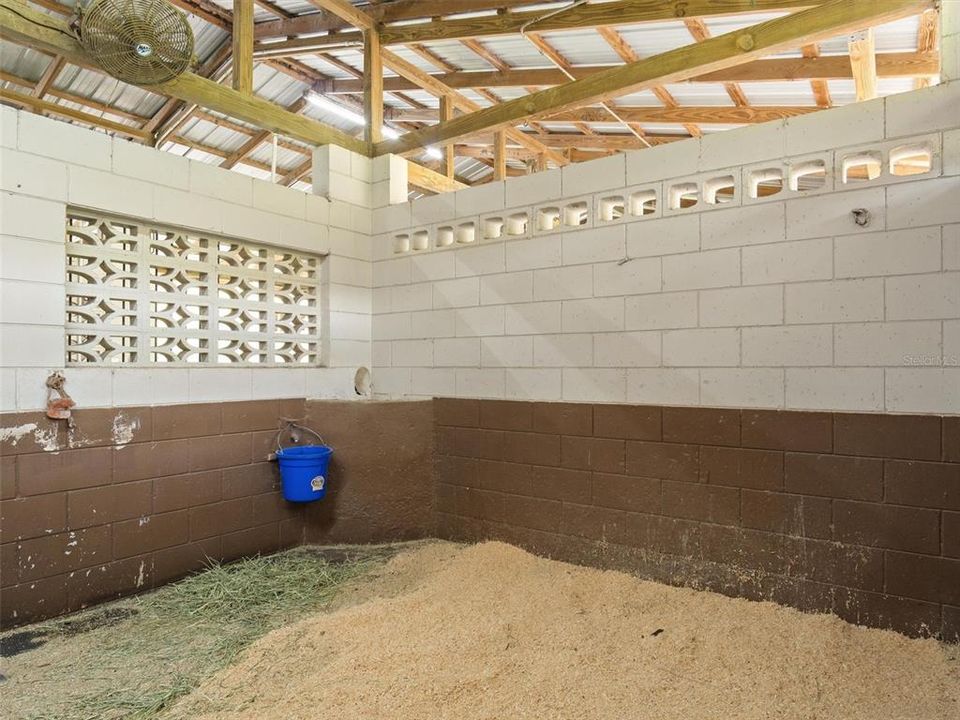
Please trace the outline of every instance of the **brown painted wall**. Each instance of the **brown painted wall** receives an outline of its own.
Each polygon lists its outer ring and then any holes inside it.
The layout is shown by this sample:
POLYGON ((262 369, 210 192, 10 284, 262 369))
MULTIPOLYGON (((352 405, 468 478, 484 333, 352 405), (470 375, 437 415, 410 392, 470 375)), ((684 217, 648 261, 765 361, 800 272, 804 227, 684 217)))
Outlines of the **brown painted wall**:
POLYGON ((455 539, 498 538, 553 557, 595 566, 626 569, 663 582, 701 587, 736 596, 773 601, 811 611, 832 612, 852 622, 960 641, 960 417, 872 415, 443 399, 436 401, 438 465, 438 519, 440 536, 455 539))
POLYGON ((310 541, 362 542, 430 534, 433 526, 432 403, 384 403, 269 400, 237 403, 80 410, 75 413, 78 428, 72 433, 35 412, 0 415, 0 429, 38 425, 15 441, 13 432, 0 443, 0 620, 6 626, 53 616, 174 580, 204 565, 207 558, 230 560, 310 541), (280 417, 304 418, 335 447, 328 499, 311 507, 285 503, 280 494, 276 464, 267 462, 280 417), (388 502, 381 496, 389 490, 393 493, 388 502))

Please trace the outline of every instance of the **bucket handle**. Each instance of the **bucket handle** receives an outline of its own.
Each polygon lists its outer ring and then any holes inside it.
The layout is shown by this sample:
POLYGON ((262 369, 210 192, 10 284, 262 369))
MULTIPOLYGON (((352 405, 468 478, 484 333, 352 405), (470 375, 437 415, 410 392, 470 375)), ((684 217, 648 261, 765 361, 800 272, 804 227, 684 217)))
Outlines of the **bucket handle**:
POLYGON ((286 424, 278 430, 275 440, 278 454, 283 449, 281 445, 280 440, 284 432, 288 432, 295 428, 301 430, 308 432, 318 439, 323 446, 327 444, 321 435, 307 426, 301 425, 293 420, 285 419, 286 424))

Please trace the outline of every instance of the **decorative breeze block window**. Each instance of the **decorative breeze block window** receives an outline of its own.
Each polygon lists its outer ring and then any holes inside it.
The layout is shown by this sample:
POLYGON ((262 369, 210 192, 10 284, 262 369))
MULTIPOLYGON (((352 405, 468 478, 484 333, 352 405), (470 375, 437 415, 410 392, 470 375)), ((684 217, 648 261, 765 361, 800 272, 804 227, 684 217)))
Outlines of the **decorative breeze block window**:
POLYGON ((321 361, 321 315, 320 276, 322 256, 160 225, 149 221, 107 215, 69 207, 66 222, 66 361, 68 365, 194 365, 318 365, 321 361))

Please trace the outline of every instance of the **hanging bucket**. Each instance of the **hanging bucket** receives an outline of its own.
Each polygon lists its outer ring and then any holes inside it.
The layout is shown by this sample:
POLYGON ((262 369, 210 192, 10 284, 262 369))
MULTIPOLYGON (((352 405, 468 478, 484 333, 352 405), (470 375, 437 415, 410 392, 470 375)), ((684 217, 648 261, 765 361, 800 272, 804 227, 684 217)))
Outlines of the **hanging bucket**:
MULTIPOLYGON (((329 462, 334 450, 323 444, 285 447, 279 447, 279 436, 276 455, 280 471, 283 496, 289 502, 309 502, 324 499, 327 488, 327 475, 329 462)), ((303 428, 318 438, 322 444, 323 438, 308 428, 303 428)))

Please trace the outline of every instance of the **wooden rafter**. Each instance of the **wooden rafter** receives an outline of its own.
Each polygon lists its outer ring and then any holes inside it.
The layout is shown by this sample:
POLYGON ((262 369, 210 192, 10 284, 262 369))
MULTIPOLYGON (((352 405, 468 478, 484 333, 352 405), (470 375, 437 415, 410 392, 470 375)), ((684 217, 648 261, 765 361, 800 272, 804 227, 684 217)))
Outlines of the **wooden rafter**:
MULTIPOLYGON (((763 59, 694 76, 690 80, 698 82, 779 82, 788 80, 837 79, 853 79, 849 59, 845 56, 825 56, 821 57, 763 59)), ((557 68, 539 68, 489 72, 449 70, 433 77, 452 89, 538 86, 547 87, 565 84, 569 79, 557 68)), ((878 77, 933 77, 939 73, 940 61, 937 52, 877 53, 878 77)), ((341 79, 320 82, 315 89, 328 95, 356 93, 362 92, 362 84, 355 80, 341 79)), ((417 84, 402 77, 389 77, 384 80, 385 92, 418 90, 417 84)), ((621 66, 621 64, 573 68, 579 79, 589 77, 621 66)), ((429 49, 412 45, 408 48, 425 57, 429 49)))
POLYGON ((854 36, 849 43, 849 55, 856 91, 857 101, 871 100, 877 97, 877 83, 876 58, 874 37, 872 28, 868 28, 854 36))
MULTIPOLYGON (((252 95, 243 94, 191 73, 185 73, 172 80, 146 89, 160 94, 169 95, 216 110, 275 132, 279 132, 313 144, 337 144, 362 154, 369 154, 369 144, 357 140, 337 129, 306 117, 289 113, 272 103, 252 95)), ((0 7, 0 22, 3 26, 6 39, 55 54, 62 54, 67 61, 83 65, 91 64, 92 60, 63 22, 30 7, 21 0, 5 0, 0 7)))
MULTIPOLYGON (((455 147, 451 144, 447 144, 442 147, 441 173, 450 178, 454 177, 455 167, 455 147)), ((442 96, 439 101, 439 122, 446 122, 454 118, 455 111, 455 107, 452 100, 449 96, 442 96)))
MULTIPOLYGON (((940 28, 940 21, 938 9, 929 9, 921 15, 918 33, 917 48, 918 52, 932 52, 937 50, 939 44, 940 28)), ((930 77, 919 77, 915 79, 915 87, 919 89, 930 85, 930 77)))
MULTIPOLYGON (((231 153, 221 162, 220 167, 227 169, 231 168, 246 158, 265 142, 269 141, 274 134, 267 130, 261 130, 252 135, 248 141, 235 151, 231 153)), ((288 112, 296 113, 300 112, 306 104, 304 100, 298 99, 286 108, 288 112)))
POLYGON ((231 32, 232 36, 233 71, 233 89, 243 93, 253 93, 253 33, 254 15, 253 0, 234 0, 231 32))
MULTIPOLYGON (((684 21, 688 30, 697 42, 701 42, 710 38, 711 33, 705 22, 700 18, 689 18, 684 21)), ((737 82, 728 82, 723 84, 726 92, 737 107, 747 107, 750 103, 744 92, 737 82)))
POLYGON ((49 63, 40 79, 37 83, 32 92, 34 96, 42 99, 49 91, 58 76, 62 70, 66 62, 62 56, 57 55, 52 58, 49 63))
MULTIPOLYGON (((827 108, 832 107, 832 99, 830 93, 829 85, 826 79, 811 79, 810 84, 817 106, 821 108, 827 108)), ((813 43, 803 46, 802 53, 804 58, 816 58, 820 57, 819 44, 813 43)))
POLYGON ((365 139, 370 143, 379 142, 382 138, 382 132, 384 120, 383 87, 383 69, 379 33, 373 29, 367 29, 364 33, 364 72, 363 76, 364 92, 363 96, 365 125, 365 139))
POLYGON ((537 119, 622 94, 638 91, 728 67, 871 25, 884 23, 914 14, 930 6, 929 0, 859 0, 855 4, 844 0, 832 0, 813 9, 782 17, 709 39, 701 43, 676 49, 583 79, 458 117, 443 126, 434 126, 410 133, 396 140, 377 143, 375 153, 402 152, 410 148, 440 143, 473 134, 486 129, 491 131, 509 126, 523 119, 537 119))

